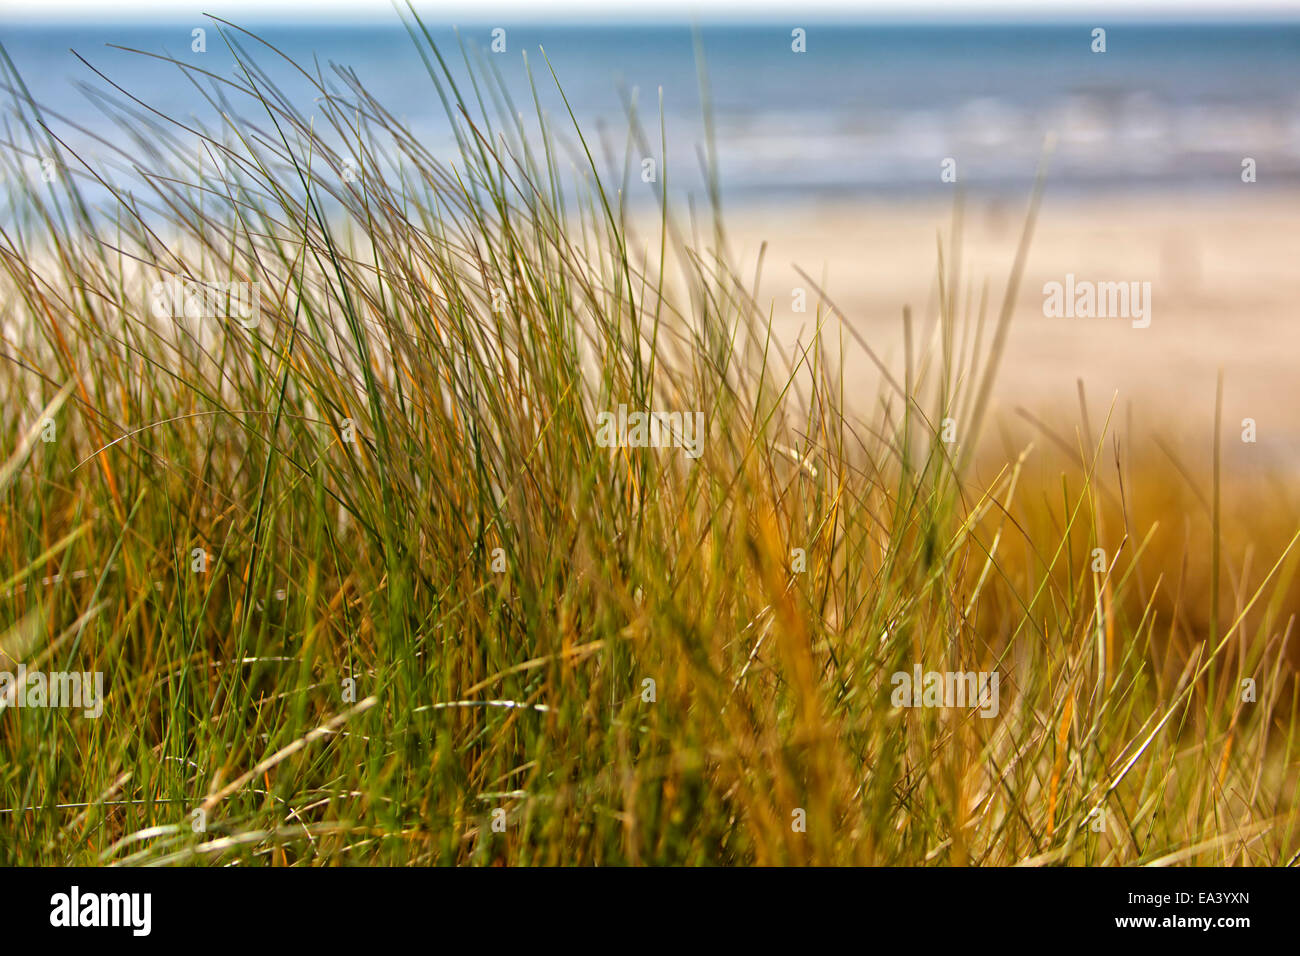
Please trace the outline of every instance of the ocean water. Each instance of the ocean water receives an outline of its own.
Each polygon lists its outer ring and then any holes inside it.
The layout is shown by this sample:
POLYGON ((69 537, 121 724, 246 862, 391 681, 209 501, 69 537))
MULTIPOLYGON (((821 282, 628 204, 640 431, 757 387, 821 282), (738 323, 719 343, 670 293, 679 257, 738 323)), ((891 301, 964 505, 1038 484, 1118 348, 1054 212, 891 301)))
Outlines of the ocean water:
MULTIPOLYGON (((656 162, 660 163, 659 100, 662 91, 669 183, 681 190, 700 191, 706 139, 698 51, 702 51, 723 193, 731 203, 786 198, 915 194, 938 190, 943 159, 955 159, 958 178, 970 190, 1021 192, 1031 183, 1047 134, 1056 137, 1049 181, 1056 190, 1226 189, 1239 185, 1243 157, 1255 159, 1261 187, 1300 183, 1300 24, 1117 24, 1107 27, 1106 53, 1091 52, 1091 24, 991 25, 807 24, 806 52, 795 53, 788 26, 703 25, 515 26, 505 23, 505 53, 490 53, 492 25, 428 24, 436 40, 464 75, 458 41, 501 73, 516 107, 530 117, 535 109, 523 62, 526 52, 544 108, 559 129, 569 121, 550 74, 552 67, 610 182, 621 178, 628 142, 624 96, 635 94, 656 162)), ((221 76, 236 76, 235 59, 210 23, 205 54, 191 52, 191 26, 123 24, 0 25, 0 39, 34 97, 50 111, 51 125, 70 146, 91 157, 108 157, 124 138, 92 90, 123 99, 70 49, 151 108, 174 117, 213 121, 214 108, 176 65, 109 47, 113 43, 175 58, 221 76)), ((454 158, 450 127, 413 41, 396 19, 385 26, 256 26, 256 31, 289 56, 328 75, 334 63, 348 68, 439 157, 454 158)), ((299 106, 310 112, 317 93, 276 54, 248 38, 232 34, 299 106)), ((641 146, 630 151, 633 187, 640 187, 641 146)), ((245 115, 268 127, 253 103, 234 103, 245 115)), ((0 99, 12 111, 12 92, 2 91, 0 99)))

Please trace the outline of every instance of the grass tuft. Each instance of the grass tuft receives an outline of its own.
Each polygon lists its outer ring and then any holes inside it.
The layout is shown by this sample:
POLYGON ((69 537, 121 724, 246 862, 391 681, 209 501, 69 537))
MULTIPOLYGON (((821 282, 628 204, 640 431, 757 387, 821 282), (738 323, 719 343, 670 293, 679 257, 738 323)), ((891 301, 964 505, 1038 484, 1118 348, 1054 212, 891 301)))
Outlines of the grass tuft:
POLYGON ((694 222, 667 190, 665 125, 647 133, 631 101, 626 156, 603 169, 581 131, 545 113, 538 85, 557 84, 562 64, 535 78, 527 125, 500 76, 465 50, 456 68, 412 11, 407 24, 460 149, 440 161, 345 68, 292 67, 316 98, 307 113, 261 64, 286 58, 242 28, 214 21, 239 68, 227 78, 169 59, 209 99, 210 119, 165 117, 125 90, 99 101, 121 126, 102 163, 82 162, 3 56, 10 117, 0 159, 12 184, 41 156, 58 157, 54 183, 10 188, 0 240, 5 454, 0 473, 0 647, 5 667, 104 673, 103 715, 0 701, 0 845, 5 863, 136 864, 1287 864, 1296 861, 1296 684, 1290 656, 1296 537, 1260 542, 1262 573, 1222 544, 1218 439, 1206 526, 1195 504, 1153 502, 1171 465, 1136 473, 1110 422, 1063 437, 1029 414, 1034 434, 981 435, 1034 221, 1040 178, 995 324, 961 312, 960 214, 940 256, 937 334, 905 309, 906 359, 899 373, 810 277, 816 326, 791 349, 727 252, 715 164, 709 163, 709 223, 694 222), (596 416, 618 410, 702 413, 701 453, 598 445, 596 416), (915 669, 998 673, 998 710, 895 706, 890 676, 915 669), (246 323, 223 285, 217 317, 173 319, 154 310, 158 283, 256 283, 260 311, 246 323), (653 215, 628 211, 626 179, 646 154, 664 170, 653 215), (853 370, 869 361, 882 373, 880 393, 866 409, 853 370), (1220 621, 1220 559, 1231 590, 1220 621))

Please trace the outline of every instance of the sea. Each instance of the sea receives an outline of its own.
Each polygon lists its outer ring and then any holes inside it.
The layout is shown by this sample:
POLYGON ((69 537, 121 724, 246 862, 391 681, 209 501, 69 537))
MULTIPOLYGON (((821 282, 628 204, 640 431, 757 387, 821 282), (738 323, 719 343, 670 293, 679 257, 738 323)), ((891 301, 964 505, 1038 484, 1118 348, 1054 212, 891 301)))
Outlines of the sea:
MULTIPOLYGON (((1056 22, 646 23, 449 23, 430 18, 424 24, 473 107, 481 100, 499 125, 498 100, 535 132, 538 106, 565 145, 562 159, 577 172, 587 160, 573 123, 580 127, 602 181, 636 192, 647 174, 687 193, 707 192, 711 168, 727 202, 886 197, 931 193, 953 179, 973 190, 1013 193, 1027 189, 1051 141, 1049 181, 1055 191, 1138 191, 1239 189, 1248 159, 1259 188, 1292 188, 1300 181, 1300 22, 1056 22), (498 73, 509 102, 468 81, 467 62, 498 73), (644 135, 628 134, 633 111, 644 135)), ((217 123, 213 76, 242 80, 251 63, 306 115, 317 109, 320 94, 289 59, 349 97, 336 70, 348 71, 437 158, 456 162, 452 128, 417 44, 395 12, 389 22, 316 24, 247 23, 257 38, 212 21, 165 23, 0 23, 0 42, 26 88, 4 81, 5 140, 14 142, 13 111, 28 96, 41 105, 46 124, 80 157, 125 166, 123 129, 166 116, 188 126, 217 123), (194 29, 205 30, 199 52, 194 29)), ((227 104, 266 132, 273 129, 257 104, 237 95, 227 104)), ((180 143, 192 134, 174 125, 180 143)))

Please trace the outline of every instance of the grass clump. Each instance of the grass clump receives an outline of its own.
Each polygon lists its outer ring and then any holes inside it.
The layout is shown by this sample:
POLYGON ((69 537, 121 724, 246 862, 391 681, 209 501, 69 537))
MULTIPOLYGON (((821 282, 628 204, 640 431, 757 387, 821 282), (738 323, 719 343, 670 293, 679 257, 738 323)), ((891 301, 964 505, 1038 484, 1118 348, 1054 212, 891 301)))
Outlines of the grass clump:
POLYGON ((239 69, 228 79, 173 61, 210 100, 214 125, 158 116, 127 90, 103 101, 123 130, 104 164, 82 162, 10 70, 9 173, 54 155, 63 174, 45 188, 13 188, 1 238, 6 462, 0 468, 0 648, 11 667, 105 673, 104 714, 13 705, 0 712, 0 842, 7 863, 1013 864, 1284 863, 1295 861, 1295 692, 1286 650, 1295 538, 1283 542, 1206 629, 1179 615, 1180 593, 1142 569, 1157 529, 1133 526, 1120 460, 1103 429, 1079 428, 1052 488, 1026 487, 1027 442, 998 457, 978 441, 1033 222, 1034 199, 1000 313, 960 314, 957 258, 939 265, 940 311, 928 338, 908 324, 903 369, 890 368, 815 282, 816 326, 791 349, 728 255, 715 178, 704 215, 688 218, 661 182, 653 216, 627 207, 633 157, 666 157, 669 143, 643 130, 632 104, 624 161, 541 108, 526 125, 501 77, 470 58, 456 71, 412 13, 408 24, 460 146, 454 162, 439 161, 346 70, 298 72, 317 97, 308 113, 258 65, 281 55, 233 25, 218 24, 239 69), (971 708, 897 707, 890 678, 916 669, 999 674, 997 716, 971 708), (596 416, 619 408, 702 415, 701 452, 598 444, 596 416), (174 284, 202 286, 197 317, 158 303, 174 284), (880 373, 878 400, 865 410, 851 361, 880 373), (1257 700, 1242 701, 1243 678, 1257 680, 1257 700))

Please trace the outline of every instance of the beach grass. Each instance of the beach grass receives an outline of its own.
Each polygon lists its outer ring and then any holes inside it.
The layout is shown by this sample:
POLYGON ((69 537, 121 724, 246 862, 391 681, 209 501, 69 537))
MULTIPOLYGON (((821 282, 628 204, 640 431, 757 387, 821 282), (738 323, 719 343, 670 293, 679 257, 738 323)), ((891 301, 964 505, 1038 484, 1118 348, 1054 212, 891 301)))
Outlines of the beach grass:
MULTIPOLYGON (((1038 205, 1030 195, 1019 255, 971 310, 955 226, 940 245, 938 315, 899 310, 908 343, 900 366, 877 354, 863 331, 807 273, 808 322, 794 347, 774 332, 773 305, 755 300, 759 276, 730 258, 718 179, 691 205, 670 187, 694 144, 675 144, 629 100, 627 141, 616 148, 511 91, 483 56, 438 48, 412 11, 406 21, 460 147, 453 161, 437 158, 346 71, 301 65, 316 102, 296 103, 259 64, 285 65, 279 52, 230 23, 212 24, 239 66, 229 78, 173 61, 211 100, 210 122, 152 114, 141 91, 120 90, 102 107, 122 120, 107 163, 82 162, 8 65, 4 163, 11 211, 0 233, 4 453, 0 467, 0 647, 7 670, 102 672, 102 715, 0 699, 0 859, 9 864, 467 864, 1284 865, 1296 862, 1295 515, 1262 515, 1278 532, 1245 559, 1223 509, 1217 461, 1134 464, 1117 414, 996 434, 991 396, 1038 205), (620 409, 701 414, 698 452, 598 442, 597 416, 620 409), (922 672, 998 674, 996 707, 899 705, 894 675, 922 672), (159 315, 158 289, 171 283, 256 283, 258 310, 242 322, 223 286, 217 316, 159 315), (629 206, 644 155, 658 160, 654 213, 629 206), (106 212, 85 196, 92 186, 114 196, 106 212), (50 156, 57 176, 31 175, 50 156)), ((563 68, 536 52, 528 64, 536 85, 562 89, 563 68)))

